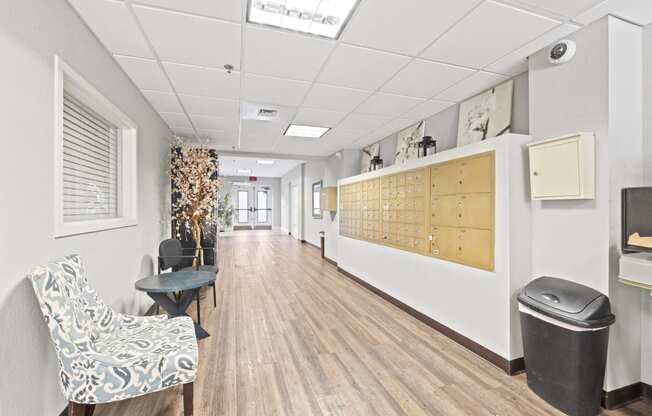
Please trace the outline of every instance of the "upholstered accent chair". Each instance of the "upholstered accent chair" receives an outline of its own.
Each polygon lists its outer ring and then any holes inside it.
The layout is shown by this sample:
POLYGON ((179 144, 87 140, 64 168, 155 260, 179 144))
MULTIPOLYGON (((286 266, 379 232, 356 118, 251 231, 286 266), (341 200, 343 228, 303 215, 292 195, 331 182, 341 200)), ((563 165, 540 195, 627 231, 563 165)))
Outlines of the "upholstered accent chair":
POLYGON ((198 348, 192 319, 188 316, 169 319, 165 316, 138 317, 118 313, 100 299, 96 292, 88 283, 79 256, 73 255, 33 269, 28 277, 31 281, 49 330, 59 362, 59 383, 64 395, 69 402, 68 414, 76 416, 91 416, 96 404, 118 401, 143 395, 179 385, 183 385, 185 416, 193 415, 193 383, 196 377, 198 361, 198 348))

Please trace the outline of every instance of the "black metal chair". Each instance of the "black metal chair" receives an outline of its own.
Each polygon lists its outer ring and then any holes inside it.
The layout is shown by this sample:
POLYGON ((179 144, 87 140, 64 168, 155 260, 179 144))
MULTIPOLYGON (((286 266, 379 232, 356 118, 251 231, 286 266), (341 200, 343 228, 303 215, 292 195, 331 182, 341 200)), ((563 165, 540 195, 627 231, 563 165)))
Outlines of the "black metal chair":
MULTIPOLYGON (((184 248, 180 240, 174 239, 166 239, 160 243, 159 247, 158 266, 158 274, 165 270, 170 269, 174 271, 194 270, 218 273, 219 269, 217 265, 200 265, 200 256, 194 255, 184 255, 184 251, 186 252, 192 250, 193 252, 197 249, 192 247, 184 248)), ((199 290, 197 293, 197 308, 198 322, 201 323, 200 307, 199 290)), ((213 293, 214 307, 216 307, 216 292, 215 281, 210 285, 213 289, 213 293)), ((202 248, 204 252, 209 250, 213 252, 214 264, 218 261, 213 248, 202 248)), ((157 314, 159 309, 157 304, 157 314)))

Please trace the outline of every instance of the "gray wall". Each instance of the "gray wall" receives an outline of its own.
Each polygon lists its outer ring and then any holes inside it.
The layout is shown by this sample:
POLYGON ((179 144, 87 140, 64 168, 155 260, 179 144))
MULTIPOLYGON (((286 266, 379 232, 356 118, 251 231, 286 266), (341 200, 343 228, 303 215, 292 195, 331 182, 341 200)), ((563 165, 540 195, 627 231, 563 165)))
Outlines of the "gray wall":
POLYGON ((162 218, 167 190, 165 175, 168 129, 114 61, 64 0, 2 0, 0 4, 0 46, 4 64, 0 66, 0 112, 2 116, 3 140, 2 162, 0 166, 0 227, 3 235, 0 241, 0 322, 2 369, 0 373, 0 415, 50 416, 59 414, 66 404, 58 386, 56 355, 49 338, 49 334, 31 288, 25 276, 32 267, 66 254, 80 253, 90 281, 104 299, 121 312, 141 313, 152 303, 133 289, 134 281, 153 272, 158 243, 168 232, 162 218), (53 213, 54 59, 55 54, 59 55, 132 119, 138 126, 138 209, 139 221, 137 226, 59 239, 53 237, 53 213))
POLYGON ((569 36, 577 42, 577 54, 573 60, 563 65, 553 66, 547 61, 547 51, 541 51, 530 58, 530 130, 536 140, 582 131, 594 132, 596 140, 596 195, 595 200, 532 202, 532 277, 549 275, 566 278, 597 289, 610 296, 612 307, 618 318, 611 332, 605 387, 608 391, 641 381, 641 291, 621 284, 617 280, 620 229, 619 192, 622 187, 640 185, 642 179, 641 98, 640 28, 614 18, 605 18, 569 36))
MULTIPOLYGON (((459 113, 459 104, 456 104, 426 119, 425 134, 432 136, 437 140, 437 151, 441 151, 457 147, 457 137, 459 113)), ((513 78, 514 82, 514 87, 512 111, 512 127, 511 132, 521 134, 529 134, 529 94, 528 73, 526 72, 513 78)), ((397 134, 395 133, 380 141, 380 153, 386 167, 394 164, 397 139, 397 134)))

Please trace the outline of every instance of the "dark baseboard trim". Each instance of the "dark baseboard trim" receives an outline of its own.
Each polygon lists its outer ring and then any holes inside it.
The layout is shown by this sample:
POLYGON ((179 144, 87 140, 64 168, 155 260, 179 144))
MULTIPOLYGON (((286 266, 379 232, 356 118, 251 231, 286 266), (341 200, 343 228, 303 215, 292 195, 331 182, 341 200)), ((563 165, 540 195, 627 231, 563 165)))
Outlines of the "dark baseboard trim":
POLYGON ((643 398, 652 399, 652 386, 642 382, 638 382, 609 392, 603 391, 601 404, 603 408, 610 410, 616 409, 643 398))
POLYGON ((510 361, 461 334, 431 318, 388 294, 354 275, 343 269, 338 266, 338 271, 360 285, 391 303, 422 322, 441 333, 471 351, 488 361, 508 374, 512 375, 524 370, 524 362, 523 358, 516 359, 510 361))
POLYGON ((324 257, 325 260, 331 264, 336 267, 338 266, 338 263, 335 261, 327 257, 324 257))
POLYGON ((302 239, 301 242, 301 243, 306 244, 310 246, 319 250, 321 250, 322 249, 318 246, 306 240, 302 239))

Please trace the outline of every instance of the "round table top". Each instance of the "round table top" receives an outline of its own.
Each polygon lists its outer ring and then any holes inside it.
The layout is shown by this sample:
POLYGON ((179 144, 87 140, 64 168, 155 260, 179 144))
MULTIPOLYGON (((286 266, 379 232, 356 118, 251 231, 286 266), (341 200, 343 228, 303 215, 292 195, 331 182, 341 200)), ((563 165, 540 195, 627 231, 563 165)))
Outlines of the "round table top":
POLYGON ((194 271, 184 271, 164 273, 144 278, 135 282, 135 288, 140 291, 155 293, 167 293, 195 289, 208 285, 216 280, 216 274, 211 272, 194 271))

